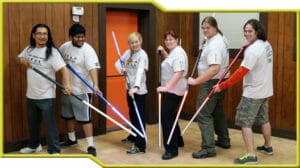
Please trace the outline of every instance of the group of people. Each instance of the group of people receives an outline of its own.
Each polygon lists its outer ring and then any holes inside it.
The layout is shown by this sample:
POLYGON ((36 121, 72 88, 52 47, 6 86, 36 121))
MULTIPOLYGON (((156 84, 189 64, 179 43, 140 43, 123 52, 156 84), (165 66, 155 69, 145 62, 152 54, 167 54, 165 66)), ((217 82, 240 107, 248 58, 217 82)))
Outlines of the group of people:
POLYGON ((91 112, 89 108, 70 95, 74 94, 87 102, 91 102, 92 97, 91 92, 99 93, 98 82, 98 70, 100 66, 97 55, 92 46, 85 42, 85 36, 86 30, 82 25, 78 24, 72 25, 69 30, 70 41, 63 43, 59 49, 55 47, 49 27, 45 24, 38 24, 33 27, 30 36, 30 45, 25 48, 18 56, 21 64, 27 67, 27 90, 26 94, 27 114, 29 133, 29 141, 28 146, 21 149, 19 153, 27 153, 38 152, 42 150, 40 135, 40 128, 42 117, 45 121, 46 129, 46 138, 48 146, 47 150, 49 154, 60 154, 60 147, 64 147, 77 145, 75 130, 76 122, 81 123, 84 131, 87 143, 87 153, 96 156, 96 149, 93 143, 93 128, 91 120, 91 112), (62 80, 64 87, 64 91, 61 96, 61 105, 62 103, 61 114, 62 118, 66 120, 67 125, 68 137, 67 141, 60 144, 59 139, 59 135, 55 119, 55 109, 56 87, 54 83, 36 73, 31 67, 38 69, 43 73, 54 80, 56 70, 62 73, 62 80), (71 74, 67 68, 67 64, 73 67, 84 78, 95 86, 92 91, 79 80, 75 75, 71 74))
MULTIPOLYGON (((197 117, 199 127, 201 131, 201 141, 200 150, 192 153, 192 158, 201 159, 216 156, 216 146, 229 149, 231 145, 226 116, 223 109, 224 98, 226 93, 226 89, 243 79, 243 95, 237 108, 235 124, 241 127, 243 138, 247 151, 244 156, 234 159, 235 164, 257 164, 257 159, 254 149, 252 126, 256 124, 262 125, 262 131, 265 143, 255 149, 270 155, 274 153, 271 144, 271 128, 268 115, 268 100, 273 94, 272 73, 273 57, 272 48, 266 37, 265 29, 257 19, 249 19, 243 26, 245 41, 243 45, 244 51, 242 63, 238 69, 231 75, 229 73, 224 76, 229 64, 229 48, 228 42, 219 28, 215 17, 207 16, 201 23, 201 28, 205 37, 205 42, 200 46, 201 52, 199 62, 197 62, 198 76, 187 78, 188 70, 188 58, 186 53, 179 43, 179 39, 176 33, 171 30, 164 33, 164 45, 157 46, 157 53, 161 53, 163 60, 160 65, 161 86, 157 86, 157 92, 162 93, 161 116, 164 149, 163 160, 168 160, 178 156, 178 148, 184 146, 184 141, 177 122, 171 142, 167 143, 174 122, 176 117, 176 113, 188 85, 192 86, 200 85, 196 108, 205 103, 205 105, 197 117), (204 102, 212 88, 214 93, 208 101, 204 102), (213 138, 217 134, 217 139, 213 138)), ((70 96, 71 92, 90 102, 91 96, 87 95, 92 92, 78 79, 67 73, 65 61, 72 66, 87 79, 94 83, 94 93, 99 93, 97 71, 100 67, 96 54, 92 47, 84 41, 85 32, 81 25, 75 24, 70 29, 69 35, 72 40, 62 45, 59 50, 54 47, 49 28, 45 25, 38 25, 34 27, 31 34, 30 45, 19 55, 21 63, 28 67, 27 72, 28 81, 27 90, 27 101, 28 121, 30 137, 28 147, 21 149, 20 153, 29 153, 41 150, 39 135, 39 124, 42 112, 46 122, 48 149, 49 154, 59 153, 58 135, 54 120, 55 86, 44 79, 39 82, 34 82, 39 76, 32 71, 31 66, 36 66, 54 78, 55 71, 61 71, 65 88, 62 98, 62 117, 67 120, 68 132, 68 140, 59 146, 69 146, 77 144, 74 130, 75 120, 83 124, 83 129, 85 133, 88 145, 88 153, 96 155, 96 151, 93 145, 92 127, 89 109, 70 96)), ((148 68, 148 55, 142 48, 142 37, 140 33, 134 32, 127 37, 129 48, 116 62, 115 66, 119 73, 126 75, 127 85, 127 101, 131 123, 141 132, 145 131, 145 111, 146 107, 145 98, 147 94, 146 75, 148 68), (135 102, 138 110, 135 109, 135 102)), ((146 153, 146 138, 138 134, 135 138, 131 134, 120 142, 125 143, 134 143, 131 148, 127 150, 127 154, 146 153)))

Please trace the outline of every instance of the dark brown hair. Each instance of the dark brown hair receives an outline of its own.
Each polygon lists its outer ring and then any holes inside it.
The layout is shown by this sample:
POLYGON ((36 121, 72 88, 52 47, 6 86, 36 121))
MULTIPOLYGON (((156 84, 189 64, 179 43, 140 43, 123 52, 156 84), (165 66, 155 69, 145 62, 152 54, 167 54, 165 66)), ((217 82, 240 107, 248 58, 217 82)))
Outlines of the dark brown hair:
POLYGON ((218 25, 217 22, 215 18, 211 16, 206 16, 208 17, 205 17, 201 23, 202 26, 204 22, 207 23, 213 27, 215 27, 218 33, 220 33, 222 36, 223 34, 219 28, 218 29, 218 25))
POLYGON ((166 39, 168 35, 172 36, 173 37, 176 39, 178 39, 178 37, 176 33, 172 30, 168 31, 164 34, 164 39, 166 39))

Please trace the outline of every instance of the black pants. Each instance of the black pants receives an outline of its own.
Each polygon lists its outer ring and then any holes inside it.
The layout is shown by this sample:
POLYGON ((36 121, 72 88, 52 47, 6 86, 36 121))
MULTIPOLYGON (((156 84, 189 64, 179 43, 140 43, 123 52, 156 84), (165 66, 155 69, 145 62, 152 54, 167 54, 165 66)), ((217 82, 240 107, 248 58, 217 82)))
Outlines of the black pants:
POLYGON ((161 118, 163 135, 163 141, 166 152, 170 152, 176 154, 178 153, 178 142, 183 140, 182 139, 178 122, 174 130, 174 132, 170 142, 168 146, 167 144, 168 138, 172 129, 173 124, 176 118, 176 113, 181 101, 182 97, 171 93, 166 92, 162 94, 161 118))
MULTIPOLYGON (((132 98, 130 96, 127 90, 127 101, 129 109, 129 114, 132 125, 136 127, 141 133, 143 133, 142 128, 140 124, 139 120, 136 113, 132 98)), ((146 132, 146 127, 145 120, 146 122, 145 115, 145 105, 146 107, 145 100, 145 96, 147 95, 142 95, 134 94, 135 101, 137 105, 141 121, 146 132)), ((137 136, 135 137, 130 134, 127 138, 135 142, 135 146, 136 146, 141 150, 145 150, 146 146, 145 138, 141 137, 137 132, 132 129, 133 132, 137 134, 137 136)))

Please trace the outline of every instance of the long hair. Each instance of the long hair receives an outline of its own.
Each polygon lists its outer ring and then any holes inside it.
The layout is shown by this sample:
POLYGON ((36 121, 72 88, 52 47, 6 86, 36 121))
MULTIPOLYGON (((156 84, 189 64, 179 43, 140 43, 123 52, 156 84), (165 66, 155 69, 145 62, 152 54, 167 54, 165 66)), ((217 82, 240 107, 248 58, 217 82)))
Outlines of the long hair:
POLYGON ((51 32, 49 27, 45 24, 36 24, 32 29, 30 36, 30 48, 35 48, 36 46, 36 42, 34 38, 33 39, 33 34, 36 33, 37 29, 40 28, 46 28, 48 33, 48 39, 46 43, 46 59, 47 61, 50 56, 51 56, 52 52, 52 48, 56 48, 52 38, 51 32))
POLYGON ((264 27, 263 26, 258 20, 254 19, 249 19, 251 20, 248 20, 245 24, 243 28, 245 30, 246 25, 250 24, 252 27, 257 33, 257 38, 261 40, 266 41, 267 39, 267 38, 264 27))
POLYGON ((217 32, 221 34, 222 36, 223 34, 219 28, 217 22, 215 18, 211 16, 206 16, 208 17, 205 17, 201 23, 201 26, 204 22, 207 23, 213 27, 216 28, 217 32))

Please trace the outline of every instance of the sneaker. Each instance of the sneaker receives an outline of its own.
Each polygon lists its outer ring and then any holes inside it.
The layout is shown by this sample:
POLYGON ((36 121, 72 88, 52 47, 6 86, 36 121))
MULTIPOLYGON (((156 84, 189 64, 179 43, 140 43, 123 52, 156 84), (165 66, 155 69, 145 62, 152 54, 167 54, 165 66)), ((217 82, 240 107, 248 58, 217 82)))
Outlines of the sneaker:
POLYGON ((42 147, 40 143, 38 147, 33 149, 29 147, 25 147, 20 150, 20 153, 27 154, 33 153, 36 152, 41 152, 42 151, 42 147))
POLYGON ((243 156, 239 158, 236 158, 234 161, 235 164, 255 164, 259 163, 257 161, 257 157, 255 156, 250 156, 250 154, 248 153, 243 156))
POLYGON ((145 153, 145 150, 141 150, 141 149, 134 145, 130 148, 132 149, 127 150, 126 154, 127 153, 128 154, 132 154, 145 153))
POLYGON ((78 140, 73 141, 69 139, 68 140, 60 144, 60 147, 64 148, 62 147, 67 147, 74 146, 78 144, 77 141, 78 140))
POLYGON ((264 146, 259 146, 255 149, 258 151, 262 153, 269 154, 267 155, 272 155, 273 154, 273 150, 272 147, 266 147, 263 145, 264 146))
POLYGON ((123 139, 120 141, 125 144, 133 143, 135 142, 127 138, 123 139))
POLYGON ((87 149, 87 153, 92 155, 95 156, 97 155, 96 150, 94 146, 89 146, 87 149))
POLYGON ((198 159, 202 159, 210 157, 215 157, 216 156, 216 152, 207 152, 209 151, 205 149, 201 149, 201 150, 197 152, 193 152, 192 155, 192 157, 198 159))

